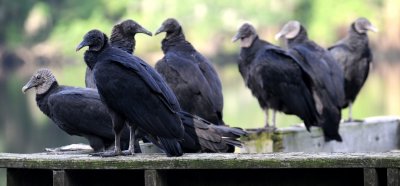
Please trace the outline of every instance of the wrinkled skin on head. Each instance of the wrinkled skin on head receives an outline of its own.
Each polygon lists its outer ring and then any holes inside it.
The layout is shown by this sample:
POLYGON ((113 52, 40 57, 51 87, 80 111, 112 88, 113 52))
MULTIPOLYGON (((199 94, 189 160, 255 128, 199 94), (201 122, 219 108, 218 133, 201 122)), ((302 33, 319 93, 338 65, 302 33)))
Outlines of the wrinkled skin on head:
POLYGON ((42 94, 48 91, 51 86, 56 80, 54 76, 50 70, 48 69, 39 69, 23 87, 22 90, 23 94, 24 93, 30 89, 33 88, 35 88, 36 92, 36 94, 42 94))
POLYGON ((246 48, 250 47, 252 44, 254 40, 258 35, 256 32, 255 28, 250 24, 248 23, 244 23, 239 29, 236 35, 232 38, 232 42, 235 42, 240 39, 240 43, 241 47, 246 48))
POLYGON ((114 35, 114 33, 118 33, 126 36, 130 36, 134 37, 136 33, 142 33, 147 35, 152 36, 152 33, 141 26, 141 25, 134 21, 130 19, 128 19, 114 26, 112 31, 112 35, 114 35))
POLYGON ((278 38, 284 37, 286 39, 292 39, 296 37, 300 32, 301 28, 301 26, 300 22, 296 21, 290 21, 284 25, 280 31, 280 32, 275 35, 275 39, 280 39, 278 38))
POLYGON ((92 51, 100 51, 103 47, 108 41, 108 39, 106 35, 102 32, 98 30, 94 29, 85 34, 85 35, 82 42, 76 47, 76 51, 78 51, 82 48, 86 46, 87 46, 90 48, 87 50, 92 51))
POLYGON ((366 33, 369 31, 376 32, 378 32, 378 29, 373 25, 365 18, 358 18, 354 23, 354 27, 357 32, 361 34, 366 33))
POLYGON ((166 32, 167 34, 177 31, 181 29, 181 26, 177 20, 173 18, 168 18, 170 19, 165 20, 162 24, 160 28, 155 32, 155 35, 160 34, 158 33, 166 32))

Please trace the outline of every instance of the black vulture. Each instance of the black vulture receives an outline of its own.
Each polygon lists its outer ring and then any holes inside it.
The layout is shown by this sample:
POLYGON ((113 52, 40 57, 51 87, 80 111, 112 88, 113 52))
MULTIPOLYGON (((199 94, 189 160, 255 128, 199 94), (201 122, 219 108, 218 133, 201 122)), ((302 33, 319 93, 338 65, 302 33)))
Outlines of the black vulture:
MULTIPOLYGON (((230 152, 226 149, 233 144, 235 146, 239 146, 236 144, 241 144, 235 139, 246 133, 243 130, 235 128, 231 128, 223 126, 219 127, 215 126, 211 124, 213 126, 205 126, 206 124, 210 124, 210 122, 182 111, 179 114, 185 129, 185 133, 184 140, 180 142, 184 152, 230 152), (233 135, 232 137, 232 132, 242 135, 233 135)), ((119 48, 130 53, 134 50, 135 44, 132 45, 132 34, 118 34, 122 32, 116 29, 122 29, 120 26, 116 25, 113 30, 113 34, 110 39, 111 45, 114 47, 119 48)), ((129 25, 136 25, 131 20, 129 25)), ((234 150, 232 147, 232 152, 234 150)))
MULTIPOLYGON (((232 41, 240 40, 241 47, 238 66, 245 83, 251 90, 253 94, 258 100, 260 105, 264 110, 268 107, 274 110, 274 116, 276 110, 281 111, 287 114, 294 114, 301 118, 304 122, 308 130, 310 126, 318 126, 317 119, 318 115, 312 95, 311 88, 307 86, 309 79, 308 75, 304 72, 296 60, 284 50, 265 41, 260 39, 255 29, 251 24, 245 23, 240 28, 237 34, 233 37, 232 41)), ((275 127, 275 120, 272 125, 275 127)))
MULTIPOLYGON (((88 140, 90 145, 96 152, 105 150, 113 147, 114 137, 112 130, 112 123, 106 107, 102 103, 96 89, 64 86, 59 85, 50 70, 46 69, 40 69, 34 74, 26 85, 22 89, 23 93, 32 88, 35 88, 36 92, 36 102, 41 111, 51 119, 57 126, 70 135, 82 136, 88 140)), ((129 144, 129 132, 125 129, 122 134, 121 138, 123 149, 127 149, 129 144)))
MULTIPOLYGON (((241 143, 236 139, 239 137, 247 134, 242 129, 236 128, 232 128, 224 126, 216 126, 211 124, 207 121, 198 117, 185 112, 181 111, 179 107, 176 107, 177 112, 183 124, 185 132, 183 140, 179 142, 184 152, 230 152, 226 150, 229 149, 233 146, 241 146, 241 143)), ((151 141, 161 148, 163 149, 165 148, 156 141, 158 140, 153 138, 145 132, 141 130, 141 135, 147 137, 148 140, 151 141)), ((85 52, 85 62, 89 64, 89 66, 96 64, 97 57, 93 58, 87 58, 88 52, 85 52)), ((96 55, 93 51, 89 56, 94 56, 96 55)), ((152 74, 155 76, 160 76, 158 75, 152 74)), ((136 137, 135 141, 138 139, 136 137)))
MULTIPOLYGON (((101 101, 98 92, 94 89, 63 86, 59 86, 55 78, 49 70, 43 69, 35 73, 27 84, 22 89, 24 93, 29 89, 36 88, 37 92, 37 103, 40 109, 58 125, 63 130, 69 134, 81 136, 87 138, 92 148, 97 152, 112 148, 114 143, 114 135, 112 131, 112 123, 109 115, 107 109, 101 101)), ((184 152, 227 152, 228 145, 241 146, 237 138, 247 133, 242 130, 237 128, 231 128, 223 126, 216 126, 196 116, 180 111, 179 115, 185 127, 185 133, 184 140, 180 141, 184 152)), ((123 149, 127 149, 129 144, 129 133, 125 127, 121 137, 121 145, 123 149)), ((159 147, 163 149, 164 147, 158 143, 150 136, 143 132, 140 132, 141 137, 149 141, 153 141, 159 147)), ((136 145, 135 152, 140 152, 140 148, 136 145)))
POLYGON ((156 63, 155 68, 165 79, 168 84, 174 92, 183 110, 201 117, 217 125, 224 125, 222 113, 223 109, 223 99, 221 82, 216 71, 210 61, 198 52, 196 50, 185 38, 181 25, 175 19, 169 18, 163 22, 161 27, 156 31, 156 35, 162 32, 166 32, 166 36, 162 41, 162 48, 164 55, 164 57, 156 63))
POLYGON ((342 108, 349 107, 349 121, 352 121, 352 105, 365 82, 368 76, 370 64, 373 58, 372 53, 369 47, 369 43, 368 38, 367 31, 377 32, 377 29, 365 18, 359 18, 351 24, 350 28, 346 37, 339 41, 334 45, 328 48, 328 49, 339 64, 344 72, 344 82, 345 100, 345 104, 342 108))
POLYGON ((84 37, 83 41, 77 46, 76 51, 88 45, 85 56, 89 54, 95 57, 95 61, 85 61, 89 68, 93 70, 96 85, 102 101, 107 106, 113 122, 113 126, 115 134, 115 142, 116 146, 114 151, 102 154, 104 156, 112 156, 122 154, 120 147, 120 134, 125 122, 129 124, 131 139, 129 150, 133 154, 133 143, 136 129, 139 129, 159 140, 168 156, 180 156, 183 154, 182 149, 179 143, 183 138, 184 134, 184 128, 177 111, 180 111, 180 106, 174 94, 162 78, 154 69, 141 59, 122 50, 111 47, 105 34, 98 30, 90 30, 84 37))
POLYGON ((343 141, 339 133, 339 126, 341 118, 341 108, 344 103, 344 89, 343 72, 339 65, 328 51, 318 45, 314 42, 308 39, 306 29, 297 21, 290 21, 285 24, 281 30, 276 36, 277 39, 284 36, 290 53, 299 61, 302 68, 308 75, 311 78, 310 83, 312 86, 313 95, 317 110, 319 114, 319 125, 322 127, 326 141, 334 140, 339 141, 343 141))
MULTIPOLYGON (((113 26, 111 35, 110 40, 111 45, 114 47, 119 48, 129 53, 129 54, 133 54, 136 45, 135 36, 138 33, 143 33, 147 35, 152 36, 152 33, 141 26, 141 25, 134 21, 130 19, 126 20, 125 20, 120 23, 113 26)), ((86 70, 85 81, 86 87, 91 88, 96 88, 96 84, 95 84, 92 70, 91 70, 88 66, 86 70)), ((84 56, 86 57, 90 57, 89 54, 88 56, 84 56)))

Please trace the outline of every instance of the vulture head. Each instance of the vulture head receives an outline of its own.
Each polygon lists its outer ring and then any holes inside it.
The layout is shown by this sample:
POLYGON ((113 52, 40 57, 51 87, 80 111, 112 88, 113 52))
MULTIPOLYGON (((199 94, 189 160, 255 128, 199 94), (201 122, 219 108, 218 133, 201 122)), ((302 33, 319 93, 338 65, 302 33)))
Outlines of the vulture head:
POLYGON ((286 39, 292 39, 298 36, 301 30, 301 25, 299 21, 298 21, 292 20, 294 21, 290 21, 284 25, 280 31, 275 35, 275 39, 277 40, 282 37, 284 37, 286 39))
POLYGON ((361 17, 363 18, 359 18, 352 24, 354 24, 354 28, 358 33, 363 34, 369 32, 367 31, 378 32, 378 30, 375 26, 370 23, 368 19, 361 17))
POLYGON ((167 35, 171 33, 177 32, 177 31, 181 30, 181 26, 177 20, 173 18, 168 18, 170 19, 165 20, 162 24, 160 28, 155 32, 155 36, 156 35, 160 33, 165 32, 167 33, 167 35))
POLYGON ((241 47, 246 48, 250 47, 252 44, 254 40, 258 35, 255 29, 252 25, 248 23, 244 23, 239 29, 236 35, 232 38, 232 42, 237 42, 235 41, 240 40, 240 43, 241 47))
POLYGON ((128 19, 118 24, 114 25, 112 32, 113 36, 115 34, 120 34, 124 36, 129 36, 134 37, 136 33, 142 33, 147 35, 152 36, 152 33, 141 26, 141 25, 134 21, 130 19, 128 19))
POLYGON ((37 89, 36 90, 36 94, 42 94, 48 91, 53 83, 57 81, 56 80, 54 76, 50 70, 48 69, 39 69, 30 79, 22 88, 22 92, 24 93, 30 89, 33 88, 37 89))
POLYGON ((82 42, 76 47, 76 51, 78 51, 82 48, 86 46, 90 47, 89 48, 88 51, 100 51, 105 45, 108 41, 108 37, 102 32, 98 30, 94 29, 86 33, 84 37, 82 42))

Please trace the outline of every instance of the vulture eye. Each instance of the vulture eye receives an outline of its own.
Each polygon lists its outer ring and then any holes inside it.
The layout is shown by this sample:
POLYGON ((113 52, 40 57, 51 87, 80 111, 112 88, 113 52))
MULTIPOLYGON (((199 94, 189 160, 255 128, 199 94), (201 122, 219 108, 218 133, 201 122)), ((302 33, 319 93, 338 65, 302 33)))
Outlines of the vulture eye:
POLYGON ((38 75, 37 74, 36 79, 40 79, 41 77, 42 76, 38 75))

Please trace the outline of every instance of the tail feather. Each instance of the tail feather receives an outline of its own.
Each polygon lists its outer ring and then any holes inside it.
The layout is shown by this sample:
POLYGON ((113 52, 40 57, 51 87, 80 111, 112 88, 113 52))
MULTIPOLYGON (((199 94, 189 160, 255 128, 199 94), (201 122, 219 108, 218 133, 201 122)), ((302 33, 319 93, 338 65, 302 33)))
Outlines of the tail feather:
POLYGON ((224 142, 230 145, 235 146, 240 148, 243 147, 242 141, 241 143, 239 140, 238 140, 230 138, 224 138, 224 140, 223 138, 224 142))
POLYGON ((339 133, 339 126, 341 118, 341 114, 339 109, 335 108, 325 108, 323 112, 323 117, 321 125, 324 134, 325 140, 326 141, 336 140, 337 141, 342 142, 342 139, 339 133))
POLYGON ((214 125, 210 125, 209 127, 214 130, 215 130, 215 132, 225 137, 237 138, 241 136, 246 136, 247 134, 247 132, 242 129, 237 127, 221 126, 214 125))
POLYGON ((187 136, 189 136, 195 141, 199 144, 200 151, 207 152, 233 152, 234 146, 242 147, 242 145, 240 141, 236 139, 243 135, 247 135, 247 132, 239 128, 231 128, 227 126, 219 125, 215 125, 197 116, 184 112, 180 112, 180 116, 182 121, 184 125, 186 134, 191 134, 187 136))
POLYGON ((177 139, 171 139, 163 138, 159 138, 160 142, 161 143, 163 147, 162 149, 164 150, 168 157, 178 156, 182 156, 183 155, 183 151, 179 142, 177 139))

